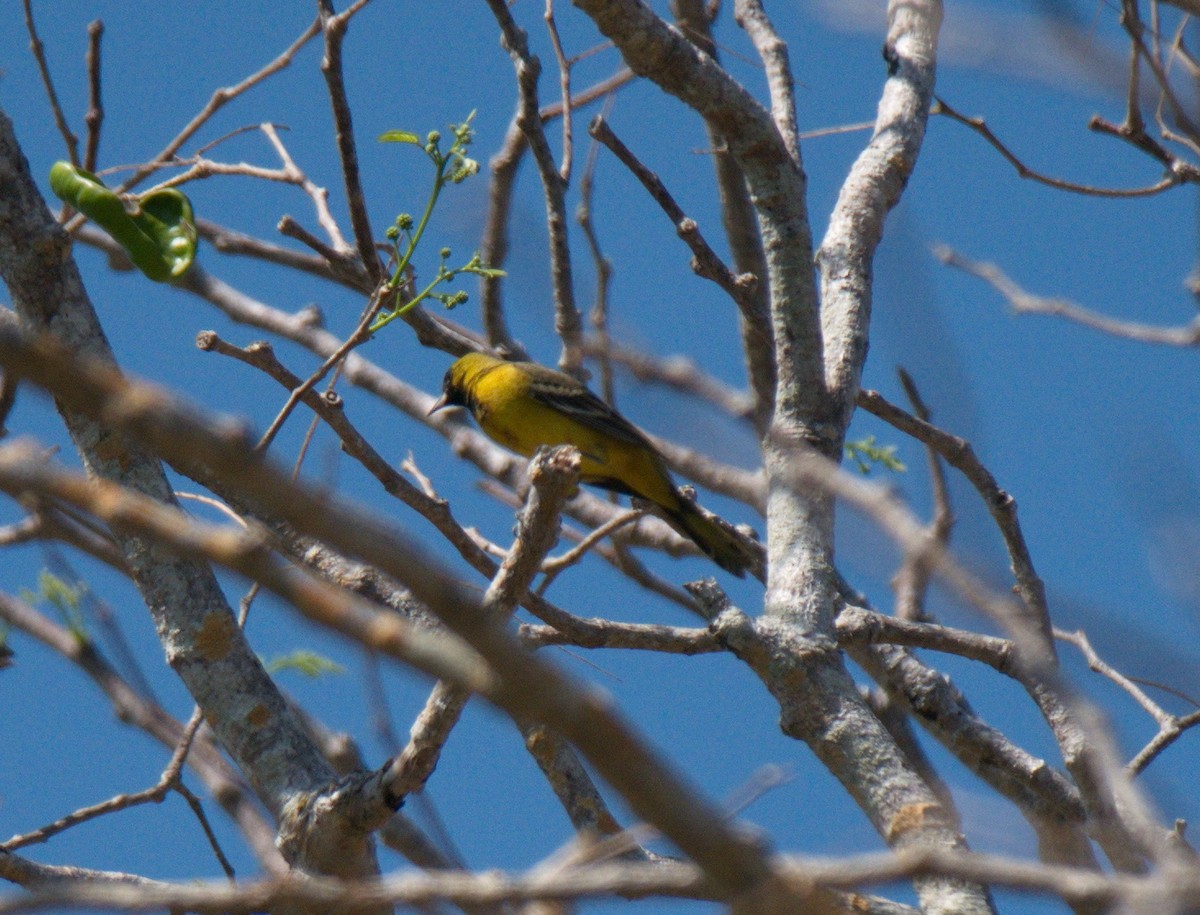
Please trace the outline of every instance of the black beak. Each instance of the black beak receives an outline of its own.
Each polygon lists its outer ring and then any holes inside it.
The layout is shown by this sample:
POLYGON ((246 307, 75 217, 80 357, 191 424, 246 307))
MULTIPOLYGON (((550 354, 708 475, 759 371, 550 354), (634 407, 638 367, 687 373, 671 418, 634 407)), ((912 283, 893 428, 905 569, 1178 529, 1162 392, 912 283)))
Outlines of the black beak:
POLYGON ((426 416, 431 416, 435 413, 447 407, 452 405, 450 398, 449 393, 444 391, 428 412, 426 416))

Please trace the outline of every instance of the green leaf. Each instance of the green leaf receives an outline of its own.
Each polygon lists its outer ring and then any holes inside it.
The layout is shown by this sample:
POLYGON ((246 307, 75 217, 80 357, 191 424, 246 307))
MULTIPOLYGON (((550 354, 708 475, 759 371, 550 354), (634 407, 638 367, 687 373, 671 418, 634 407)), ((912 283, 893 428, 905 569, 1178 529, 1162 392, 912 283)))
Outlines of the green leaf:
POLYGON ((315 678, 325 673, 336 674, 344 673, 344 667, 325 657, 306 650, 297 650, 288 655, 276 658, 265 665, 268 672, 273 673, 286 669, 296 671, 311 678, 315 678))
POLYGON ((876 444, 875 435, 869 435, 857 441, 847 441, 844 447, 846 459, 854 462, 858 470, 865 475, 871 472, 872 464, 878 464, 888 470, 899 473, 906 472, 907 467, 895 454, 897 445, 880 446, 876 444))
POLYGON ((52 166, 50 173, 51 188, 58 197, 94 221, 125 249, 133 263, 151 280, 165 282, 179 278, 189 269, 194 259, 197 242, 197 233, 190 201, 182 192, 172 189, 154 191, 133 200, 133 208, 129 209, 123 199, 105 186, 98 176, 60 160, 52 166))
POLYGON ((415 145, 423 145, 423 141, 417 135, 410 132, 399 130, 389 130, 379 136, 378 141, 383 142, 408 143, 415 145))

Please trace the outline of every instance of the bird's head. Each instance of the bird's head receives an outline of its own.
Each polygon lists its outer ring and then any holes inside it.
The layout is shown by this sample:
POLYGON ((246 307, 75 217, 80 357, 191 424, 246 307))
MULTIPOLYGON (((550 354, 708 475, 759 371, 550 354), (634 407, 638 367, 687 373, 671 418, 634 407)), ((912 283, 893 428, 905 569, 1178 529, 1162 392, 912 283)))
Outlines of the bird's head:
POLYGON ((470 399, 473 382, 481 373, 497 364, 501 361, 484 353, 472 352, 461 357, 452 364, 445 374, 442 387, 442 394, 429 411, 429 416, 444 408, 452 406, 470 407, 470 399))

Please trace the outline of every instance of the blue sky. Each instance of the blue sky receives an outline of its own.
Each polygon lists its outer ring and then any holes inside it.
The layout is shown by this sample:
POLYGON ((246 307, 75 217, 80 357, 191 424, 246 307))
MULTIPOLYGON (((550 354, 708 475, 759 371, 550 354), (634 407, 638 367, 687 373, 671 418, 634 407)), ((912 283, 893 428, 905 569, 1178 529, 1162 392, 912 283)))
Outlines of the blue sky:
MULTIPOLYGON (((1183 284, 1196 258, 1194 196, 1186 189, 1147 199, 1116 201, 1069 195, 1023 180, 975 134, 945 119, 932 120, 919 164, 877 256, 872 344, 864 382, 899 402, 896 367, 912 371, 939 424, 968 437, 1002 486, 1013 493, 1058 626, 1086 629, 1099 651, 1124 670, 1200 696, 1194 656, 1200 600, 1200 470, 1195 353, 1122 341, 1053 318, 1013 316, 990 288, 933 260, 935 242, 998 264, 1033 293, 1065 296, 1109 315, 1172 326, 1192 320, 1196 309, 1183 284)), ((784 765, 797 776, 746 812, 785 851, 816 854, 878 849, 880 840, 806 748, 779 735, 775 706, 734 659, 557 652, 558 661, 609 690, 652 740, 713 797, 729 796, 762 765, 784 765)), ((156 153, 210 96, 278 54, 311 19, 310 5, 250 1, 171 5, 67 1, 37 4, 38 22, 66 112, 82 128, 86 23, 104 20, 105 127, 101 166, 137 163, 156 153)), ((1087 131, 1092 114, 1121 119, 1123 59, 1113 9, 1077 4, 1087 55, 1069 54, 1036 17, 1037 3, 951 4, 937 91, 960 112, 982 115, 1030 166, 1066 178, 1116 187, 1154 183, 1159 168, 1118 142, 1087 131)), ((485 4, 462 0, 433 4, 375 1, 354 21, 347 40, 348 80, 370 209, 378 235, 398 211, 419 211, 429 180, 428 162, 413 149, 373 142, 386 129, 427 132, 477 111, 474 153, 484 163, 499 145, 514 107, 513 71, 485 4)), ((0 718, 0 834, 23 832, 87 803, 153 783, 169 754, 116 722, 106 704, 72 666, 16 634, 17 665, 2 675, 8 712, 0 718)), ((744 383, 733 305, 692 273, 673 228, 616 162, 602 153, 597 173, 596 231, 616 270, 611 291, 612 332, 622 341, 658 354, 685 353, 734 386, 744 383)), ((194 349, 195 332, 212 327, 240 345, 261 335, 232 325, 204 303, 131 275, 109 273, 95 253, 79 250, 88 288, 123 367, 265 427, 285 396, 245 368, 194 349)), ((473 706, 430 785, 430 793, 466 861, 474 867, 526 868, 569 838, 569 827, 504 717, 473 706)), ((881 3, 769 7, 792 54, 800 125, 805 131, 871 120, 883 77, 881 3)), ((175 878, 218 873, 195 824, 175 799, 74 830, 31 852, 37 859, 175 878)), ((614 129, 663 180, 717 249, 723 251, 703 128, 687 110, 648 85, 622 90, 609 117, 614 129)), ((335 215, 345 216, 315 43, 286 71, 219 113, 188 150, 249 123, 277 122, 296 162, 332 193, 335 215)), ((285 671, 279 683, 332 727, 355 734, 373 763, 385 757, 370 728, 359 655, 266 599, 252 613, 248 634, 264 658, 308 647, 342 662, 347 672, 310 681, 285 671)), ((501 543, 510 536, 512 512, 488 500, 438 437, 348 390, 349 414, 397 464, 410 451, 462 519, 501 543)), ((541 192, 529 167, 519 182, 506 294, 512 331, 541 362, 555 360, 541 192)), ((639 425, 746 467, 756 461, 752 433, 697 404, 621 377, 617 403, 639 425)), ((13 2, 0 35, 0 99, 38 176, 63 155, 13 2)), ((363 303, 343 289, 202 249, 206 269, 285 311, 317 302, 334 331, 349 331, 363 303)), ((188 188, 198 214, 269 239, 284 212, 315 228, 310 204, 293 189, 215 178, 188 188)), ((624 585, 596 561, 557 582, 551 596, 579 614, 692 625, 680 609, 624 585)), ((71 559, 93 592, 112 606, 158 696, 183 719, 191 705, 167 668, 137 593, 86 559, 71 559)), ((1019 688, 965 662, 930 657, 955 677, 981 714, 1034 752, 1059 761, 1045 728, 1019 688)), ((930 744, 958 796, 973 848, 1031 855, 1034 841, 1018 815, 930 744)), ((839 516, 839 565, 883 609, 896 553, 861 517, 839 516)), ((446 195, 417 268, 428 270, 440 244, 466 256, 477 246, 486 203, 486 171, 446 195)), ((820 239, 839 186, 867 134, 860 132, 808 140, 803 149, 815 236, 820 239)), ((974 568, 1005 589, 1007 565, 983 506, 955 479, 956 545, 974 568)), ((1194 737, 1186 736, 1146 773, 1166 821, 1200 815, 1188 774, 1200 761, 1194 737)), ((448 360, 395 324, 364 352, 412 383, 435 389, 448 360)), ((332 436, 320 434, 307 473, 327 477, 416 532, 430 531, 339 457, 332 436)), ((1152 732, 1149 720, 1063 648, 1070 673, 1110 716, 1130 756, 1152 732)), ((923 516, 930 508, 921 449, 863 415, 850 431, 896 444, 909 473, 886 478, 923 516)), ((717 29, 726 65, 762 98, 764 85, 751 48, 725 11, 717 29)), ((69 447, 48 401, 26 390, 8 428, 69 447)), ((404 733, 428 686, 421 678, 389 666, 384 673, 398 731, 404 733)), ((554 99, 555 71, 536 2, 520 0, 512 8, 543 60, 542 100, 554 99)), ((32 547, 5 554, 0 589, 34 587, 46 555, 32 547)), ((216 148, 220 158, 275 165, 265 141, 249 133, 216 148)), ((591 26, 563 3, 557 18, 570 53, 598 43, 591 26)), ((589 308, 594 278, 581 235, 573 229, 577 298, 589 308)), ((619 65, 611 49, 579 64, 576 87, 610 75, 619 65)), ((986 625, 940 590, 933 608, 947 623, 986 625)), ((678 582, 711 573, 702 562, 653 561, 654 568, 678 582)), ((254 866, 219 812, 213 817, 241 874, 254 866)), ((309 419, 293 419, 276 447, 290 461, 309 419)), ((723 582, 747 611, 762 602, 756 583, 723 582)), ((705 502, 763 530, 744 508, 711 496, 705 502)), ((302 375, 313 358, 282 344, 279 352, 302 375)), ((585 158, 587 110, 575 123, 577 166, 585 158)), ((1008 911, 1055 910, 1018 898, 1008 911)), ((454 317, 478 328, 473 302, 454 317)), ((226 579, 234 602, 245 584, 226 579)))

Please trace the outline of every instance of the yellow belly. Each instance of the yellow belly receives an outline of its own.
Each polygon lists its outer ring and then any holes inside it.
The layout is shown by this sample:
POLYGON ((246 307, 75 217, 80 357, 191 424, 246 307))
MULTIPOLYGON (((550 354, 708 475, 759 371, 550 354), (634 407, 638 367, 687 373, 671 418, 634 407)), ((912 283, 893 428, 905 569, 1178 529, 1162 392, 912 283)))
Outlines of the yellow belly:
POLYGON ((674 488, 657 455, 644 444, 628 442, 591 427, 565 413, 532 400, 515 384, 506 384, 503 378, 491 379, 486 379, 495 385, 486 398, 487 408, 476 412, 476 418, 484 432, 494 440, 528 458, 541 446, 572 445, 581 452, 581 480, 628 491, 664 506, 673 507, 677 502, 674 488), (613 486, 613 481, 620 481, 621 486, 613 486))

